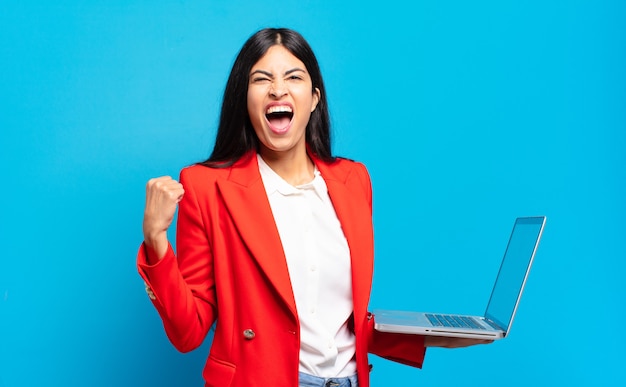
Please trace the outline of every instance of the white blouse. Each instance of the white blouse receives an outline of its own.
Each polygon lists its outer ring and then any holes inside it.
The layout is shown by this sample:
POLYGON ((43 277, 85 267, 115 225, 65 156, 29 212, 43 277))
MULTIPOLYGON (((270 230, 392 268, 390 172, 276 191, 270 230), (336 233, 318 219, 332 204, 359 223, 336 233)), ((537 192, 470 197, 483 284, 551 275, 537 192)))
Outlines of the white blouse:
POLYGON ((356 374, 355 351, 355 337, 348 327, 348 321, 353 311, 350 252, 347 242, 327 191, 327 187, 317 168, 312 182, 294 187, 288 183, 272 170, 258 154, 257 156, 259 168, 286 258, 300 324, 300 372, 323 377, 344 377, 356 374))

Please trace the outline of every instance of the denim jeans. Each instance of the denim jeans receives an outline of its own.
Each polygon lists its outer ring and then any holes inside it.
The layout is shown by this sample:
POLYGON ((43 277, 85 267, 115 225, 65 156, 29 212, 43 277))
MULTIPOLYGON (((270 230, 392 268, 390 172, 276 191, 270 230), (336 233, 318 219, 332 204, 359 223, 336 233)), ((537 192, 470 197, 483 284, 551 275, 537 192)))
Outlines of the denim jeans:
POLYGON ((349 377, 333 378, 323 378, 302 373, 299 373, 299 387, 358 387, 357 376, 355 375, 349 377))

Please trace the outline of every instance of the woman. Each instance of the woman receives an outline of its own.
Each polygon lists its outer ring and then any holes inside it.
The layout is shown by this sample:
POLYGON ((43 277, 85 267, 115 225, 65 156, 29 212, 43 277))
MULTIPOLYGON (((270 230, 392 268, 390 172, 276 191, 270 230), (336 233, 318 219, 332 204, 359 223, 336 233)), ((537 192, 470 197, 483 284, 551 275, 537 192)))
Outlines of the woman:
POLYGON ((246 41, 235 61, 227 83, 214 150, 207 161, 181 170, 180 183, 168 177, 153 178, 148 184, 143 229, 145 239, 138 256, 138 268, 171 342, 179 351, 187 352, 199 346, 215 322, 215 333, 203 374, 207 386, 369 386, 368 352, 421 368, 426 346, 466 346, 477 342, 426 338, 419 336, 375 332, 373 316, 367 312, 373 269, 372 199, 369 175, 362 164, 332 156, 326 95, 317 60, 307 42, 296 32, 285 29, 263 29, 246 41), (166 232, 178 205, 177 257, 168 241, 166 232))

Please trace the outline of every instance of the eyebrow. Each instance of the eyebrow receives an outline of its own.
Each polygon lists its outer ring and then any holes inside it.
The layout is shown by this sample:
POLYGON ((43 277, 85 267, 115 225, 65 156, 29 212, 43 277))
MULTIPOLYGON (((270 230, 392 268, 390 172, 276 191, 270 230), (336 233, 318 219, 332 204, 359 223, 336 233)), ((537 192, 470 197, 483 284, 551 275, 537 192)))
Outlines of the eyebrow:
MULTIPOLYGON (((250 73, 250 77, 251 76, 255 74, 258 73, 265 75, 269 77, 273 77, 273 74, 270 72, 263 70, 258 69, 250 73)), ((285 76, 299 71, 304 72, 306 73, 307 72, 303 69, 297 67, 286 71, 284 74, 285 76)))

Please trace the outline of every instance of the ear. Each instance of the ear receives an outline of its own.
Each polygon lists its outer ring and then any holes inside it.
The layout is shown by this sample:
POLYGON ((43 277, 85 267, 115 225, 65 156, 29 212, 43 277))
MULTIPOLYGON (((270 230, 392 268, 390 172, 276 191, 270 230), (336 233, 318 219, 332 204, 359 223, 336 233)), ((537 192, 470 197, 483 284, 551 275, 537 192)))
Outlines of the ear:
POLYGON ((313 94, 313 99, 311 108, 311 112, 313 112, 316 108, 317 104, 318 104, 321 97, 321 93, 319 89, 317 88, 315 88, 313 94))

